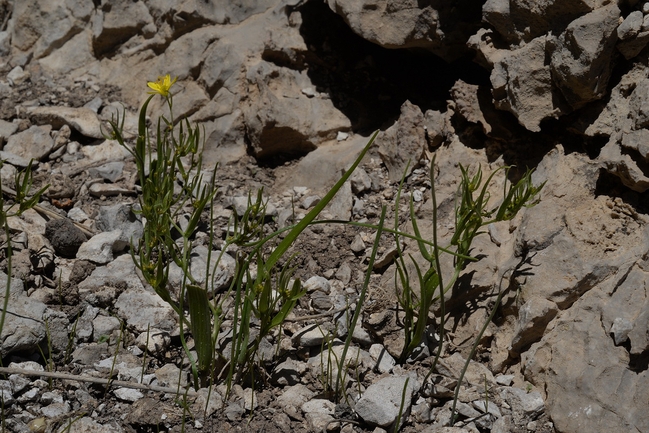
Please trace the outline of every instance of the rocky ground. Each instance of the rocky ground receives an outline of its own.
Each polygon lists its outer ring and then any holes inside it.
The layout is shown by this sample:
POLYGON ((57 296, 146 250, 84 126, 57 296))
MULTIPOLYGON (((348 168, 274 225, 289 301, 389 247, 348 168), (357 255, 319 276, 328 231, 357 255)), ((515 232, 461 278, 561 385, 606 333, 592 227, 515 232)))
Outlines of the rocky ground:
MULTIPOLYGON (((648 432, 647 256, 649 168, 646 103, 649 98, 649 3, 631 1, 601 2, 504 1, 390 2, 258 0, 237 2, 157 1, 0 0, 0 131, 3 193, 10 204, 15 173, 33 162, 34 188, 50 184, 37 208, 10 219, 13 281, 0 343, 3 432, 276 431, 394 431, 400 414, 402 432, 648 432), (439 307, 432 313, 428 346, 415 361, 396 362, 403 347, 402 314, 395 299, 395 240, 382 237, 359 324, 352 332, 347 399, 331 399, 328 355, 338 353, 348 331, 346 317, 358 300, 374 240, 373 230, 341 224, 308 227, 293 249, 295 272, 308 290, 280 332, 273 333, 259 350, 263 364, 256 385, 237 384, 227 399, 224 383, 197 390, 187 386, 190 373, 174 312, 142 279, 130 255, 130 240, 142 235, 142 222, 133 211, 141 190, 132 156, 114 141, 104 139, 105 122, 124 109, 127 141, 135 139, 138 108, 146 96, 146 82, 168 73, 180 79, 173 88, 175 116, 201 125, 205 139, 203 154, 206 170, 216 170, 215 239, 212 245, 203 230, 194 235, 192 269, 205 268, 208 250, 220 251, 232 215, 261 187, 267 202, 267 230, 276 230, 302 218, 354 161, 374 130, 381 129, 375 145, 323 214, 327 218, 376 224, 383 206, 387 206, 387 226, 395 226, 399 180, 406 172, 397 225, 410 230, 405 209, 411 198, 421 234, 432 238, 431 161, 434 155, 440 240, 452 236, 454 198, 460 179, 459 164, 489 173, 505 165, 516 165, 507 173, 514 182, 526 168, 535 168, 534 183, 546 182, 539 205, 522 211, 514 220, 492 224, 475 240, 473 254, 480 259, 468 265, 447 298, 443 354, 426 382, 439 336, 439 307), (449 427, 453 397, 462 367, 485 320, 489 322, 459 389, 455 427, 449 427), (495 315, 488 320, 499 292, 503 295, 495 315)), ((234 273, 233 251, 225 252, 213 290, 221 294, 234 273)), ((151 123, 166 112, 163 103, 154 99, 148 112, 151 123)), ((421 263, 415 243, 404 239, 403 252, 421 263)), ((232 320, 225 320, 218 345, 225 347, 232 320)), ((490 202, 496 205, 503 180, 497 176, 490 202)), ((7 272, 6 237, 1 266, 7 272)))

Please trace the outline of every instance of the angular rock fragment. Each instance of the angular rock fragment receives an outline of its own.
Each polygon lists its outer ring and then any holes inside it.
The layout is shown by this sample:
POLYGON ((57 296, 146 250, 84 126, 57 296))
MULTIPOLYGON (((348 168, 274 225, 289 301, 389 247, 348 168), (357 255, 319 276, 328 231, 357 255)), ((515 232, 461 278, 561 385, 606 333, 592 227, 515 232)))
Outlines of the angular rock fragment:
POLYGON ((554 101, 552 77, 550 67, 546 60, 546 53, 548 40, 546 36, 541 36, 531 41, 523 47, 503 54, 502 59, 495 63, 490 78, 493 87, 492 91, 496 108, 509 111, 515 115, 521 125, 532 131, 539 131, 541 120, 550 117, 556 117, 560 112, 554 101))
POLYGON ((423 114, 417 106, 408 101, 401 106, 401 113, 398 121, 383 133, 378 135, 376 141, 382 160, 388 169, 390 182, 398 183, 404 175, 409 175, 418 163, 423 155, 426 144, 425 133, 425 119, 423 114))
POLYGON ((74 258, 79 248, 87 239, 84 233, 67 218, 54 219, 47 222, 46 226, 45 235, 52 245, 56 253, 67 258, 74 258))
POLYGON ((392 426, 401 412, 403 420, 410 411, 412 396, 416 388, 416 379, 406 376, 390 376, 379 380, 368 387, 363 396, 356 404, 356 411, 363 420, 371 425, 387 428, 392 426), (405 388, 405 401, 403 398, 405 388), (404 404, 402 409, 402 400, 404 404))
POLYGON ((60 129, 63 125, 67 125, 87 137, 99 139, 105 138, 101 129, 101 125, 96 113, 88 108, 81 107, 77 108, 71 107, 31 107, 27 109, 27 113, 35 124, 40 125, 50 125, 55 129, 60 129))
POLYGON ((8 138, 7 143, 4 147, 4 151, 28 159, 33 159, 37 161, 44 159, 53 149, 54 145, 54 141, 50 135, 52 128, 50 125, 36 126, 35 124, 28 129, 13 135, 8 138))
POLYGON ((612 58, 617 37, 616 31, 620 15, 620 11, 616 4, 612 4, 593 11, 574 20, 558 38, 549 40, 553 47, 548 51, 551 55, 550 66, 553 82, 561 92, 566 101, 573 109, 577 109, 592 101, 602 98, 606 94, 608 82, 613 68, 612 58))

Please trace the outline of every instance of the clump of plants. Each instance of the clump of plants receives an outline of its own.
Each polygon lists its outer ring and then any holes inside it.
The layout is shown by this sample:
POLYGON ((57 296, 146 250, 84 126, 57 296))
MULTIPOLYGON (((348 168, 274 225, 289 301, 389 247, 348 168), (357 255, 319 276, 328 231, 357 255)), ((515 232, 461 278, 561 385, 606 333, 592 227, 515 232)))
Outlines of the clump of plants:
MULTIPOLYGON (((472 175, 467 168, 460 166, 461 180, 457 191, 453 235, 447 245, 441 246, 437 234, 437 201, 434 176, 435 160, 431 162, 430 175, 433 210, 432 239, 422 238, 411 199, 409 209, 413 233, 404 233, 397 225, 392 229, 385 227, 385 206, 377 225, 336 221, 315 221, 318 216, 358 166, 377 136, 376 132, 349 169, 313 209, 296 225, 277 231, 270 231, 265 223, 266 205, 261 191, 249 198, 246 210, 240 215, 234 213, 216 260, 217 266, 228 248, 235 245, 236 270, 230 286, 223 293, 211 293, 210 282, 215 273, 209 266, 201 279, 193 275, 190 266, 192 242, 200 224, 206 225, 210 244, 214 245, 213 204, 216 194, 215 171, 210 175, 203 171, 201 155, 203 140, 199 126, 174 119, 172 88, 176 80, 167 75, 147 84, 151 90, 139 113, 138 135, 132 147, 123 136, 124 117, 119 115, 110 122, 110 137, 128 149, 135 159, 142 191, 140 198, 140 213, 145 224, 143 237, 132 246, 132 257, 145 280, 176 313, 179 320, 181 344, 189 361, 196 389, 222 380, 230 387, 235 383, 255 377, 255 366, 264 361, 258 355, 261 342, 282 327, 298 301, 305 293, 300 280, 293 277, 289 250, 306 227, 315 223, 344 223, 377 230, 364 282, 348 325, 349 330, 341 356, 335 360, 338 374, 331 386, 335 400, 345 396, 346 357, 351 340, 351 332, 357 324, 363 307, 380 239, 388 232, 396 240, 398 252, 396 285, 398 302, 404 314, 403 323, 405 342, 399 361, 405 364, 421 345, 434 308, 439 307, 440 347, 436 354, 435 363, 440 355, 444 336, 444 296, 454 285, 468 262, 476 259, 471 255, 472 243, 487 224, 513 219, 520 210, 536 204, 544 184, 534 185, 529 170, 515 184, 507 181, 508 168, 496 169, 485 181, 480 167, 472 175), (154 97, 161 97, 169 110, 169 117, 160 116, 152 134, 147 126, 146 117, 149 104, 154 97), (423 261, 404 256, 402 246, 404 236, 415 240, 423 261), (173 290, 168 277, 172 264, 179 267, 183 275, 179 290, 173 290), (506 175, 500 200, 492 200, 493 183, 497 174, 506 175), (228 336, 231 341, 225 350, 217 345, 226 319, 232 324, 228 336), (450 254, 453 264, 449 276, 442 268, 440 258, 450 254), (406 260, 412 260, 417 275, 408 274, 406 260), (180 215, 190 215, 182 225, 180 215)), ((395 225, 398 219, 402 182, 397 196, 395 225)))
POLYGON ((212 209, 216 191, 214 174, 208 179, 204 177, 200 152, 203 143, 199 126, 192 126, 186 119, 177 123, 173 117, 173 96, 170 90, 176 81, 167 75, 147 84, 151 90, 139 113, 138 134, 133 148, 126 141, 123 133, 124 117, 119 115, 110 122, 111 130, 109 137, 128 149, 135 159, 142 191, 139 211, 145 224, 143 237, 132 248, 133 259, 147 283, 151 285, 158 295, 173 308, 179 318, 181 342, 191 366, 195 387, 204 386, 217 378, 224 378, 229 386, 252 373, 258 347, 263 338, 282 325, 304 292, 299 279, 292 279, 292 269, 279 263, 290 263, 287 252, 302 231, 312 223, 349 177, 373 142, 373 137, 355 162, 339 181, 301 221, 286 230, 266 234, 264 223, 266 205, 259 191, 256 200, 250 199, 244 214, 234 216, 216 264, 231 244, 241 247, 236 254, 237 267, 232 283, 225 293, 211 297, 208 288, 212 272, 208 265, 202 284, 190 271, 191 242, 204 212, 208 213, 210 246, 214 235, 212 209), (218 353, 216 346, 226 314, 224 305, 233 299, 233 340, 228 353, 218 353), (162 97, 169 109, 170 117, 159 117, 154 136, 147 127, 146 116, 149 103, 156 96, 162 97), (181 269, 183 276, 178 294, 171 289, 169 274, 172 262, 181 269), (185 337, 185 330, 190 330, 194 342, 195 358, 185 337), (187 223, 181 227, 179 217, 188 212, 190 216, 187 223), (258 331, 252 336, 251 325, 253 318, 259 323, 258 331), (284 237, 278 241, 280 232, 284 237))
MULTIPOLYGON (((497 168, 484 182, 480 166, 472 176, 467 169, 460 164, 461 179, 456 196, 456 200, 453 236, 447 246, 441 246, 438 240, 437 201, 434 174, 435 162, 434 157, 430 169, 431 194, 433 210, 432 240, 422 238, 415 214, 412 199, 410 203, 410 219, 418 247, 425 264, 425 269, 410 255, 410 259, 416 270, 416 276, 412 279, 408 272, 403 254, 399 254, 397 262, 397 293, 399 303, 405 314, 404 320, 405 342, 399 361, 405 362, 421 344, 429 322, 429 312, 436 301, 440 301, 440 331, 443 336, 444 304, 444 296, 455 284, 466 264, 477 259, 471 256, 472 243, 477 236, 483 233, 482 229, 492 223, 510 220, 515 217, 522 208, 534 206, 539 200, 539 194, 545 183, 535 186, 531 180, 532 170, 527 170, 518 182, 512 183, 507 181, 508 167, 497 168), (505 175, 502 197, 491 206, 494 177, 501 172, 505 175), (444 275, 440 259, 444 253, 453 256, 453 267, 450 275, 444 275)), ((401 253, 401 234, 395 229, 394 234, 398 249, 401 253)))

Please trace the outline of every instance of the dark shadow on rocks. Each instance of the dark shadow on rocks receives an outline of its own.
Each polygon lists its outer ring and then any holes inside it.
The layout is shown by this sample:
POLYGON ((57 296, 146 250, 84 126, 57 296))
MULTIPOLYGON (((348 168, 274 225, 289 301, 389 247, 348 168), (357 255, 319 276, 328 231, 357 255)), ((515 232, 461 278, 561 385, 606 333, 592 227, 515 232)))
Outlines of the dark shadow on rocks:
POLYGON ((636 373, 640 373, 649 369, 649 349, 639 354, 630 354, 629 369, 636 373))
POLYGON ((604 195, 613 198, 619 198, 625 203, 632 207, 639 213, 649 215, 649 191, 643 193, 639 193, 632 190, 623 184, 619 177, 606 171, 605 169, 601 169, 596 185, 595 194, 597 196, 604 195))
POLYGON ((421 50, 385 49, 358 36, 349 28, 342 18, 329 9, 325 2, 310 1, 299 8, 303 21, 300 30, 309 51, 304 53, 308 74, 318 91, 328 93, 336 107, 350 118, 354 132, 367 133, 382 127, 399 117, 401 105, 407 100, 420 107, 423 112, 429 109, 445 111, 450 89, 458 78, 473 84, 489 84, 489 72, 472 62, 472 58, 463 58, 450 64, 429 52, 421 50))

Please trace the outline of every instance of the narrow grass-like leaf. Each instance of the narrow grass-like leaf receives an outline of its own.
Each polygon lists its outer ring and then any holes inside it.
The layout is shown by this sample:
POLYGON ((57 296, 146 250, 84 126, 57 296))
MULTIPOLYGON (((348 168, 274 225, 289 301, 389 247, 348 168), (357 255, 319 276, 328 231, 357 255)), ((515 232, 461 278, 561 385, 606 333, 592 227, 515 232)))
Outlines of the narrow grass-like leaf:
POLYGON ((192 284, 187 285, 188 308, 190 319, 190 327, 195 343, 199 371, 203 374, 209 369, 214 352, 211 335, 211 312, 209 306, 209 300, 207 295, 207 291, 203 288, 192 284))
POLYGON ((343 379, 342 375, 346 370, 344 363, 348 349, 351 343, 353 332, 358 322, 362 308, 363 308, 372 273, 375 260, 383 230, 383 226, 385 221, 386 211, 386 207, 382 206, 381 216, 380 217, 376 235, 367 267, 364 281, 351 322, 348 327, 347 335, 341 356, 338 365, 338 376, 336 382, 336 389, 335 392, 338 399, 340 390, 343 384, 343 379))
POLYGON ((329 203, 358 166, 373 143, 379 131, 376 131, 372 136, 369 141, 350 168, 345 172, 341 178, 314 208, 297 224, 293 227, 268 258, 265 264, 267 270, 270 270, 281 258, 295 241, 301 232, 308 227, 320 213, 329 203))

